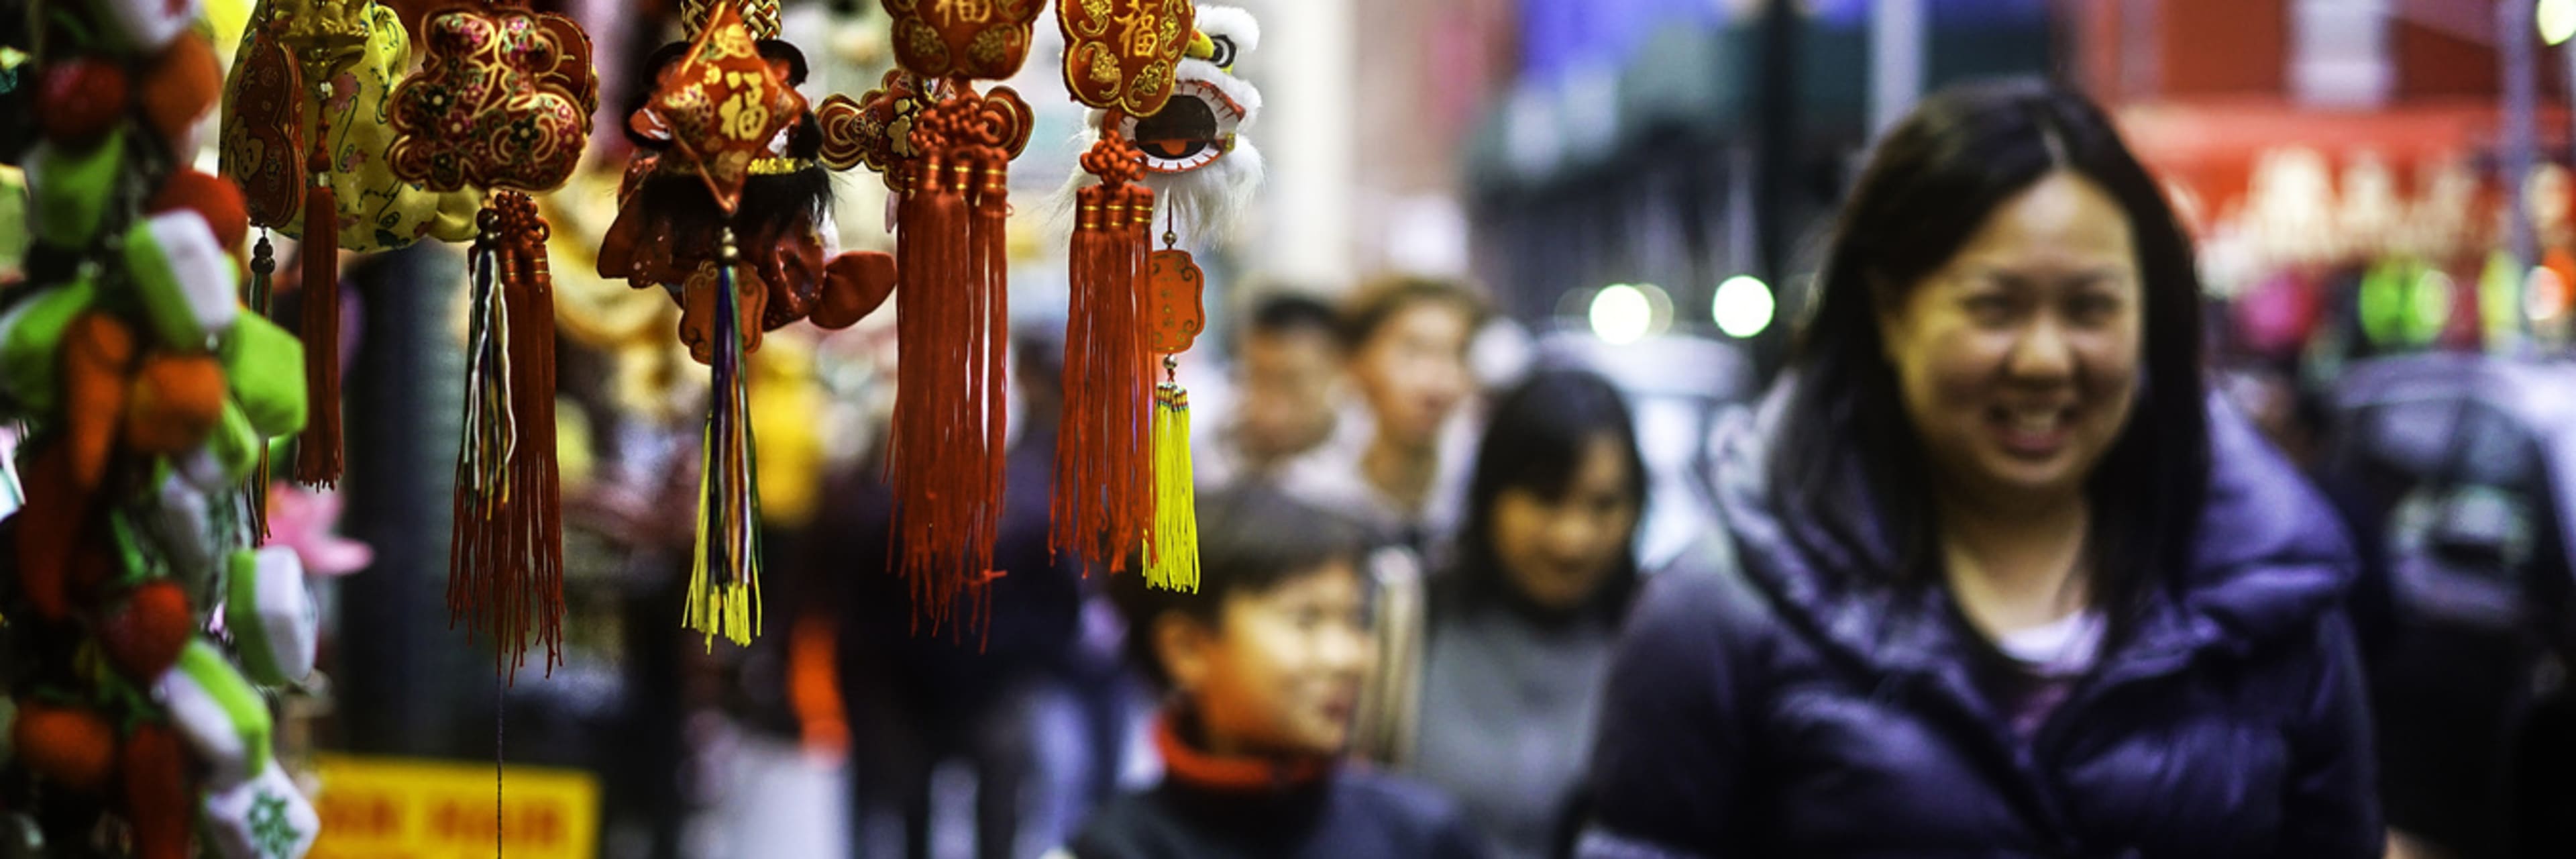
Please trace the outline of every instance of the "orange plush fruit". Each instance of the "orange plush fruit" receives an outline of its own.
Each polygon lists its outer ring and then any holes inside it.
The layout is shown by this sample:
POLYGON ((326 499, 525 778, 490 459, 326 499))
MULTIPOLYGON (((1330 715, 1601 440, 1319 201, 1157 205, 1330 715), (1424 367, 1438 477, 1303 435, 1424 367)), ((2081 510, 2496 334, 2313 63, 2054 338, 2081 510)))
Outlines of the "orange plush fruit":
POLYGON ((16 755, 34 772, 65 787, 92 794, 105 786, 115 765, 116 730, 98 713, 85 709, 21 699, 11 737, 16 755))

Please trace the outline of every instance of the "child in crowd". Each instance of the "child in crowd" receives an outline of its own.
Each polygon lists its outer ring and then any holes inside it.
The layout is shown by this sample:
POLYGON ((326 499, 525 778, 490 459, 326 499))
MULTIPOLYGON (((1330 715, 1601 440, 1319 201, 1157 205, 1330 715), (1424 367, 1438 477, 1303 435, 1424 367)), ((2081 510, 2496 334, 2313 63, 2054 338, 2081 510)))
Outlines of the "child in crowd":
POLYGON ((1360 565, 1365 547, 1357 528, 1266 488, 1242 487, 1200 499, 1202 581, 1196 594, 1151 589, 1133 571, 1113 577, 1111 586, 1129 620, 1129 652, 1169 694, 1152 732, 1166 767, 1163 781, 1149 789, 1114 800, 1097 813, 1071 847, 1080 859, 1139 859, 1143 857, 1416 857, 1466 859, 1483 855, 1477 839, 1449 800, 1411 783, 1342 764, 1356 698, 1375 661, 1360 565))

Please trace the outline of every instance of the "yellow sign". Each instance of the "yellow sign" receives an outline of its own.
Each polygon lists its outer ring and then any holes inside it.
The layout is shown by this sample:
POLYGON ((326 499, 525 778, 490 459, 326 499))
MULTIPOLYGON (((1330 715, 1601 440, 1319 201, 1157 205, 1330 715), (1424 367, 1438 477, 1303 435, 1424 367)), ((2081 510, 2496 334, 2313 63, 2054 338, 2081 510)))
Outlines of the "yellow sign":
POLYGON ((322 784, 315 802, 324 825, 309 859, 462 859, 494 856, 496 846, 511 859, 590 859, 596 854, 598 830, 598 784, 592 775, 578 771, 508 766, 499 785, 504 789, 496 808, 494 768, 456 762, 324 755, 317 760, 322 784))

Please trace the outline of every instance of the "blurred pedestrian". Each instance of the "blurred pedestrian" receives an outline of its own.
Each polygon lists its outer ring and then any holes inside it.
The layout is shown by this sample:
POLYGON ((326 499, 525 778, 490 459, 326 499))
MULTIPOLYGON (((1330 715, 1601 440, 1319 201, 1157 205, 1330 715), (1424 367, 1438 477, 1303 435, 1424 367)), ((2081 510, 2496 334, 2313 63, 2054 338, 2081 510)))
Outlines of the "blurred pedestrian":
POLYGON ((1376 655, 1368 634, 1361 563, 1365 545, 1354 528, 1263 486, 1214 493, 1200 500, 1202 578, 1197 594, 1150 589, 1135 573, 1112 576, 1111 586, 1129 620, 1129 650, 1142 668, 1170 692, 1151 733, 1166 769, 1159 785, 1109 802, 1087 825, 1070 850, 1081 859, 1200 859, 1245 856, 1327 859, 1461 859, 1484 854, 1453 804, 1425 788, 1340 762, 1348 744, 1353 703, 1376 655))
POLYGON ((1337 425, 1336 400, 1342 389, 1343 352, 1338 337, 1338 317, 1332 305, 1306 294, 1282 292, 1258 300, 1236 340, 1234 405, 1224 421, 1204 431, 1195 467, 1200 484, 1219 487, 1246 480, 1267 481, 1284 465, 1325 445, 1337 425))
POLYGON ((1455 796, 1499 855, 1524 859, 1562 855, 1570 843, 1584 767, 1584 743, 1596 726, 1601 685, 1616 631, 1637 581, 1635 538, 1645 497, 1647 479, 1630 412, 1615 387, 1599 376, 1580 370, 1541 370, 1498 398, 1473 468, 1464 523, 1453 566, 1430 582, 1426 646, 1400 660, 1420 663, 1413 717, 1401 720, 1389 761, 1455 796))
POLYGON ((1047 549, 1048 507, 1060 392, 1053 390, 1054 340, 1024 334, 1013 339, 1014 388, 1025 409, 1005 458, 1006 491, 994 548, 989 607, 978 627, 923 622, 917 616, 907 579, 893 567, 902 547, 891 526, 896 499, 884 476, 885 439, 826 485, 803 554, 806 581, 819 584, 807 610, 827 613, 837 621, 837 660, 851 753, 853 855, 925 859, 934 854, 933 821, 948 815, 933 803, 947 798, 934 788, 939 770, 951 764, 972 774, 971 812, 974 853, 980 859, 1027 857, 1061 833, 1047 830, 1064 816, 1059 773, 1049 772, 1036 717, 1060 693, 1064 676, 1084 672, 1081 615, 1085 597, 1080 570, 1047 549))
POLYGON ((1461 409, 1477 391, 1466 355, 1472 337, 1488 317, 1485 302, 1467 287, 1452 281, 1404 277, 1364 285, 1343 309, 1341 327, 1348 376, 1366 407, 1366 418, 1339 434, 1330 446, 1288 467, 1279 484, 1301 500, 1358 517, 1376 539, 1403 545, 1422 558, 1448 541, 1458 522, 1463 462, 1443 443, 1461 409))
POLYGON ((1786 377, 1720 441, 1712 483, 1727 531, 1651 581, 1613 660, 1593 762, 1595 793, 1582 855, 1957 855, 2359 857, 2382 851, 2368 721, 2342 599, 2353 555, 2326 505, 2241 417, 2213 403, 2200 367, 2200 296, 2190 249, 2160 191, 2095 105, 2054 85, 2015 81, 1936 94, 1881 142, 1847 204, 1822 274, 1818 309, 1786 377))

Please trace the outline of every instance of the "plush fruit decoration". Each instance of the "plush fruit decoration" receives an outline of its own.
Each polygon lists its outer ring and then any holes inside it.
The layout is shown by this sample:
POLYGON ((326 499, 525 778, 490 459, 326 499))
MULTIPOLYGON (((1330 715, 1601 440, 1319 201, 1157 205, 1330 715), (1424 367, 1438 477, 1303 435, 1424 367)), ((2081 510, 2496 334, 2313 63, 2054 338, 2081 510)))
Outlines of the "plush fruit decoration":
POLYGON ((137 345, 133 330, 113 316, 94 311, 75 320, 65 338, 61 360, 63 411, 60 424, 69 455, 73 485, 84 494, 95 489, 103 478, 125 408, 128 387, 126 377, 134 361, 137 345))
POLYGON ((245 676, 260 685, 281 686, 301 682, 311 674, 316 651, 319 618, 305 585, 304 569, 294 550, 272 545, 258 550, 236 552, 229 560, 229 590, 225 613, 227 629, 234 633, 236 649, 245 676))
POLYGON ((108 660, 128 678, 145 683, 158 678, 174 665, 190 639, 196 622, 187 596, 177 580, 155 579, 132 589, 123 605, 103 619, 98 633, 108 660))
POLYGON ((195 170, 180 170, 169 177, 146 205, 146 213, 157 214, 180 209, 195 211, 206 221, 221 247, 238 255, 248 238, 248 213, 246 201, 238 185, 225 178, 195 170))
POLYGON ((89 508, 84 495, 73 489, 67 452, 60 443, 35 451, 32 459, 24 463, 23 490, 28 498, 83 499, 68 503, 35 504, 24 507, 10 520, 15 526, 15 557, 20 591, 40 618, 57 621, 69 615, 67 579, 75 550, 75 535, 89 508))
POLYGON ((226 396, 224 373, 212 354, 180 355, 157 353, 144 358, 127 401, 124 442, 135 451, 152 454, 176 454, 192 451, 207 440, 221 414, 226 396))
POLYGON ((164 723, 144 723, 125 741, 119 757, 119 775, 125 815, 132 828, 134 859, 186 859, 190 854, 195 794, 187 776, 186 752, 176 733, 164 723))
POLYGON ((124 577, 128 569, 120 554, 127 544, 116 542, 122 539, 113 523, 114 513, 105 513, 89 520, 72 552, 70 562, 66 572, 67 598, 77 603, 90 603, 124 577))
POLYGON ((208 40, 192 38, 174 40, 145 72, 140 91, 141 109, 147 124, 174 150, 192 154, 196 143, 192 130, 217 104, 221 97, 222 69, 208 40))
POLYGON ((270 765, 273 720, 259 694, 215 645, 199 636, 183 649, 177 663, 152 686, 157 698, 163 702, 175 730, 193 752, 211 786, 220 790, 259 776, 263 769, 277 769, 270 765))
POLYGON ((127 106, 128 77, 119 65, 102 59, 87 58, 50 65, 42 74, 39 91, 37 116, 47 139, 59 144, 82 148, 99 140, 119 121, 127 106))
POLYGON ((106 784, 115 763, 116 737, 113 727, 99 714, 86 709, 26 700, 20 700, 11 740, 17 756, 36 772, 57 783, 84 793, 96 792, 106 784))

